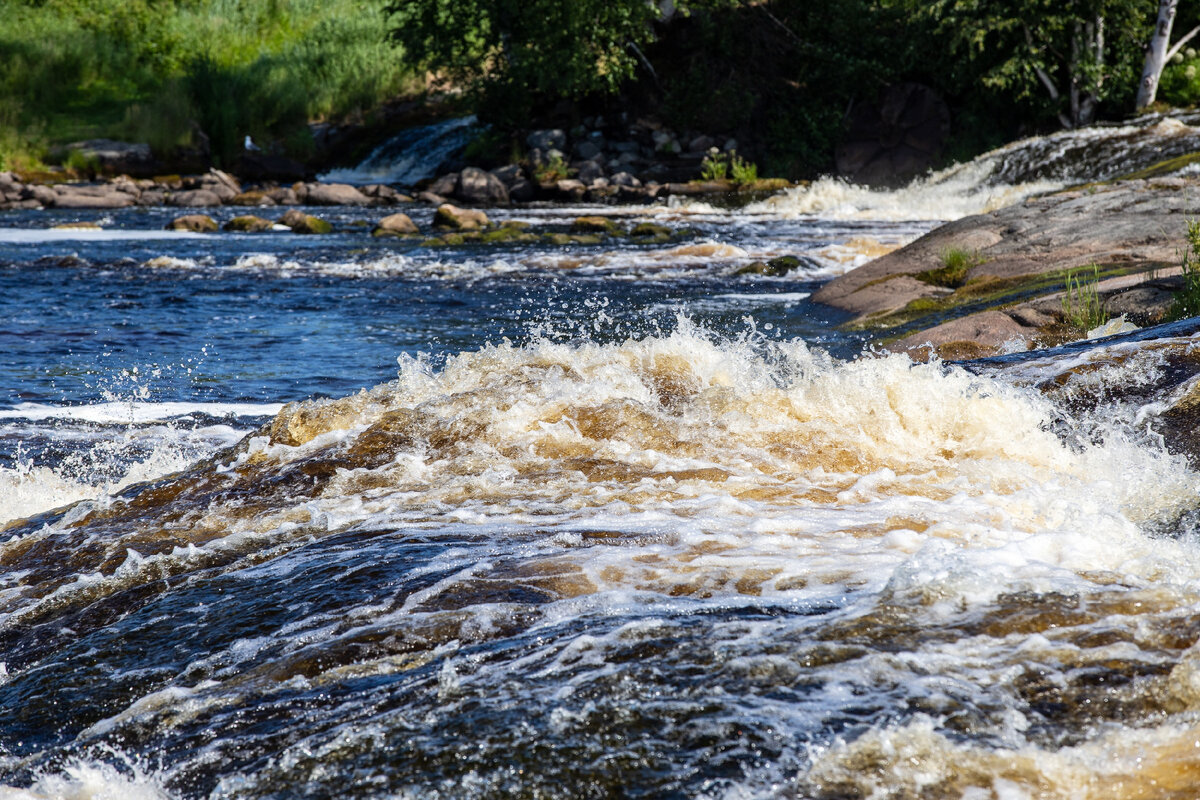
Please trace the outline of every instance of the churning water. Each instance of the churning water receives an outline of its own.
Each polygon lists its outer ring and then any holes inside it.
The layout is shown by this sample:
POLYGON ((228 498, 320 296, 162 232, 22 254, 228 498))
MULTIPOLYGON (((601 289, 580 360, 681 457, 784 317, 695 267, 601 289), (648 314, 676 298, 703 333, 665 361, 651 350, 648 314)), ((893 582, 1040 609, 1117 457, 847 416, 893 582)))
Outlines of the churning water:
POLYGON ((0 667, 0 798, 459 798, 463 797, 1194 798, 1200 786, 1200 477, 1193 468, 1200 354, 1190 328, 1076 352, 954 366, 871 354, 807 297, 821 282, 927 230, 935 220, 1034 188, 936 177, 899 193, 870 193, 828 181, 737 212, 704 206, 498 211, 546 230, 562 229, 582 210, 673 226, 669 243, 432 247, 370 239, 361 209, 329 210, 341 233, 307 238, 288 234, 159 236, 166 211, 123 211, 103 219, 104 231, 48 231, 66 212, 10 214, 0 241, 0 667), (749 261, 795 254, 802 267, 783 278, 737 273, 749 261))

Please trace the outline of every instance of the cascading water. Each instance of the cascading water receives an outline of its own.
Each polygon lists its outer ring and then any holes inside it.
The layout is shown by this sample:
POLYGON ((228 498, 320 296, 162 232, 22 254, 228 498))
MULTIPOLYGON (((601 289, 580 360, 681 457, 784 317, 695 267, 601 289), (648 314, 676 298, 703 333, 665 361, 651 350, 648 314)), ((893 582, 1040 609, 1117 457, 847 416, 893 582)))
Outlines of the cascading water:
MULTIPOLYGON (((0 798, 495 798, 506 797, 889 798, 1190 798, 1200 789, 1200 477, 1194 469, 1197 339, 1190 327, 1064 352, 954 366, 870 354, 807 296, 826 280, 929 229, 929 220, 1078 175, 1014 187, 994 181, 992 153, 954 178, 869 194, 823 182, 738 212, 699 204, 591 209, 626 227, 645 220, 673 228, 672 240, 424 246, 414 240, 373 240, 359 222, 386 209, 322 210, 342 231, 323 239, 282 234, 151 237, 170 211, 112 211, 103 231, 48 231, 80 212, 14 212, 0 236, 0 517, 0 657, 0 798), (788 254, 801 264, 784 278, 744 272, 743 266, 788 254)), ((489 209, 494 218, 561 234, 583 208, 489 209)), ((1027 142, 1007 153, 1057 150, 1068 138, 1132 141, 1120 130, 1027 142)), ((424 229, 433 211, 412 209, 424 229)))
POLYGON ((410 185, 434 175, 439 165, 462 150, 477 130, 475 116, 467 116, 406 130, 388 140, 373 151, 358 166, 348 169, 335 169, 321 176, 319 180, 356 184, 379 183, 410 185))

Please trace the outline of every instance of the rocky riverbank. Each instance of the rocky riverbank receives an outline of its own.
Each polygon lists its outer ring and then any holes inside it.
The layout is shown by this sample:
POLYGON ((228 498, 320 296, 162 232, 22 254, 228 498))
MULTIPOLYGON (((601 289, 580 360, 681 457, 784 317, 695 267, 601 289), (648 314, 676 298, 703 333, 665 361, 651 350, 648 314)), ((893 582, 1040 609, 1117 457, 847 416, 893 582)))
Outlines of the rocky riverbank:
POLYGON ((966 217, 937 228, 916 241, 828 283, 813 297, 817 301, 855 314, 848 325, 877 332, 890 349, 957 358, 1056 344, 1085 335, 1087 319, 1124 317, 1134 325, 1155 324, 1166 320, 1178 289, 1188 221, 1200 212, 1200 178, 1173 177, 1092 185, 1032 199, 986 214, 966 217), (1096 307, 1089 318, 1084 302, 1096 307))

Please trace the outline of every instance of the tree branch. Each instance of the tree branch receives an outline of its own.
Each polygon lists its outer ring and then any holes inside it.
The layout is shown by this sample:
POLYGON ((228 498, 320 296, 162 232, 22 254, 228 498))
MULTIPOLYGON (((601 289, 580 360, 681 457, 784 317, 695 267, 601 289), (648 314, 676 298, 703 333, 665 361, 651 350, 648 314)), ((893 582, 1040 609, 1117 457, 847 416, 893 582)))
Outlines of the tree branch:
POLYGON ((1168 51, 1164 59, 1168 61, 1183 48, 1185 44, 1198 34, 1200 34, 1200 26, 1196 26, 1179 39, 1168 51))

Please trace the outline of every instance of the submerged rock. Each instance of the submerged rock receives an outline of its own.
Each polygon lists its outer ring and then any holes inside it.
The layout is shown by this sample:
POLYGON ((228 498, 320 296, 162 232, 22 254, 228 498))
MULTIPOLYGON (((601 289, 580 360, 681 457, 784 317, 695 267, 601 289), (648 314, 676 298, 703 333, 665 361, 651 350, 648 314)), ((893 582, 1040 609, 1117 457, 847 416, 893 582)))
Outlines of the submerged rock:
POLYGON ((178 217, 174 219, 166 225, 164 229, 175 231, 202 232, 215 232, 219 229, 216 222, 211 216, 200 214, 192 214, 178 217))
POLYGON ((223 230, 234 232, 260 232, 269 230, 273 227, 273 223, 269 220, 253 215, 244 215, 235 217, 223 225, 223 230))

